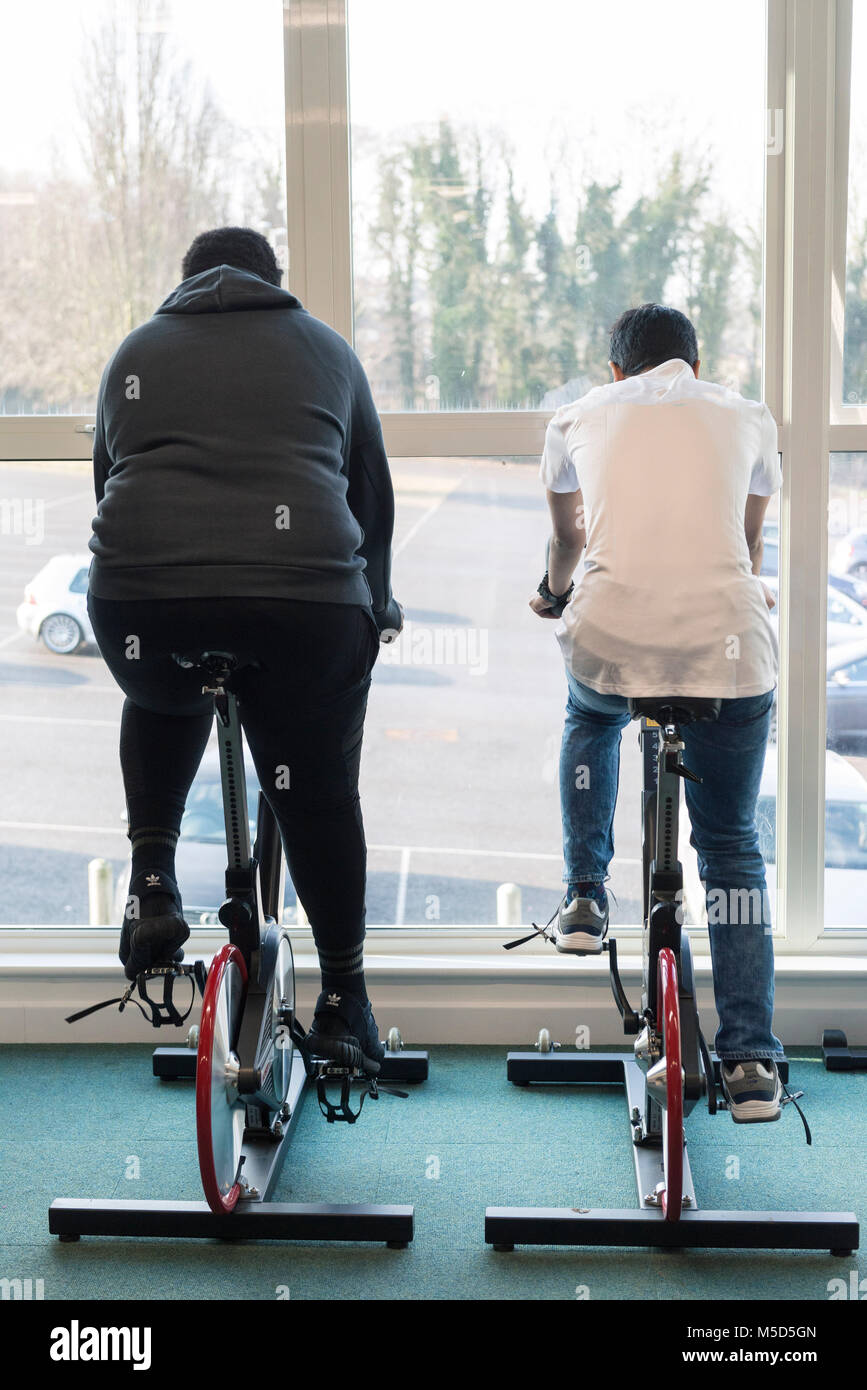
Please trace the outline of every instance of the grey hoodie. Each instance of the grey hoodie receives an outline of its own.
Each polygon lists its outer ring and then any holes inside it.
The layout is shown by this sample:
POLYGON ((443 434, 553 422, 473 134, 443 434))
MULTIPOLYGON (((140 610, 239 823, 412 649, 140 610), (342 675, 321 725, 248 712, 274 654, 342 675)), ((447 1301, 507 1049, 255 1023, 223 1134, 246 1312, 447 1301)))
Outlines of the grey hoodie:
POLYGON ((223 265, 184 280, 148 320, 122 342, 104 370, 98 397, 93 457, 97 512, 93 522, 89 584, 95 596, 111 599, 252 596, 335 602, 372 607, 379 627, 396 625, 390 585, 390 556, 394 511, 393 490, 379 422, 367 380, 357 356, 340 335, 308 313, 295 296, 247 272, 223 265))

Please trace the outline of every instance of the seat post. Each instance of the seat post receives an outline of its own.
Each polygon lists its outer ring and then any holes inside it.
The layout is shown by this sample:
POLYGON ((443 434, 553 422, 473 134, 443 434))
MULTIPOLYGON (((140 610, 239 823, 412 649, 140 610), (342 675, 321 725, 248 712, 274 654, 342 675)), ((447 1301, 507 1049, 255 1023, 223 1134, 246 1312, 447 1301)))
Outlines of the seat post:
POLYGON ((243 754, 242 732, 236 693, 219 683, 214 689, 214 700, 217 716, 217 729, 229 870, 250 870, 252 852, 248 814, 246 778, 243 754))
POLYGON ((252 855, 247 803, 247 791, 243 752, 243 743, 237 696, 229 684, 231 676, 239 667, 238 655, 229 651, 199 650, 187 653, 173 653, 173 659, 184 669, 201 669, 206 677, 200 691, 213 695, 216 714, 224 815, 227 843, 229 872, 250 870, 252 855))
MULTIPOLYGON (((672 720, 660 729, 657 741, 657 769, 656 790, 657 800, 654 880, 658 874, 680 876, 680 865, 677 857, 678 843, 680 791, 681 778, 672 770, 672 758, 676 762, 684 747, 678 726, 672 720)), ((664 879, 653 884, 656 895, 664 900, 672 894, 672 890, 664 887, 664 879)))

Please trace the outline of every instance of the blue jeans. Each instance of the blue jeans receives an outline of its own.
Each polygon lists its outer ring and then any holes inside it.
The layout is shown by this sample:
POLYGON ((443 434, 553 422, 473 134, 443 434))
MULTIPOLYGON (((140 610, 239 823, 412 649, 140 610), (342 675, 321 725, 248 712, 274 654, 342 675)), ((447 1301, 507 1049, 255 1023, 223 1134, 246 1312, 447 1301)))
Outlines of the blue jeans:
MULTIPOLYGON (((766 889, 765 867, 759 848, 755 813, 768 736, 773 690, 758 696, 723 700, 718 721, 683 725, 684 763, 703 781, 683 783, 692 830, 689 841, 696 851, 700 876, 706 892, 715 1000, 720 1023, 714 1042, 720 1059, 783 1056, 782 1045, 772 1032, 774 985, 772 927, 766 889)), ((567 670, 568 696, 560 763, 560 778, 566 884, 605 881, 614 855, 613 824, 619 777, 621 732, 631 722, 626 697, 595 692, 581 683, 567 670)))

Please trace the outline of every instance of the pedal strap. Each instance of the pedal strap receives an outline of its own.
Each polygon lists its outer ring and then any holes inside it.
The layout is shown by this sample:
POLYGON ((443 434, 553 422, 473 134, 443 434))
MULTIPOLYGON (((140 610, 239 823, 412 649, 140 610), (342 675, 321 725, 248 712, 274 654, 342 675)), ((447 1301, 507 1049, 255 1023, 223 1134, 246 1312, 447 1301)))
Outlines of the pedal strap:
POLYGON ((317 1086, 317 1097, 321 1112, 329 1123, 340 1121, 355 1123, 361 1112, 364 1101, 368 1095, 375 1099, 384 1094, 406 1099, 409 1093, 387 1085, 381 1085, 376 1078, 369 1074, 338 1067, 333 1064, 324 1063, 319 1066, 316 1076, 317 1086), (358 1109, 353 1112, 350 1103, 352 1081, 356 1079, 363 1079, 366 1086, 361 1095, 358 1109), (339 1104, 332 1103, 327 1090, 327 1080, 339 1076, 341 1080, 341 1091, 339 1104))
MULTIPOLYGON (((508 943, 503 943, 503 948, 509 950, 525 944, 539 936, 553 943, 555 942, 555 935, 549 929, 563 906, 565 902, 565 895, 560 901, 546 924, 542 926, 532 923, 534 931, 524 937, 508 943)), ((617 903, 616 895, 610 890, 605 890, 610 893, 613 900, 617 903)))
POLYGON ((797 1103, 798 1099, 803 1097, 804 1093, 803 1090, 798 1091, 793 1094, 789 1092, 785 1084, 781 1081, 781 1086, 785 1094, 784 1098, 781 1102, 781 1107, 790 1103, 794 1105, 802 1120, 805 1131, 807 1145, 811 1147, 812 1139, 810 1128, 803 1111, 797 1103))
POLYGON ((549 930, 562 905, 563 899, 557 906, 549 919, 548 923, 542 926, 532 923, 534 931, 520 939, 507 943, 503 943, 503 948, 509 950, 524 944, 540 936, 549 941, 553 942, 555 938, 549 930))
POLYGON ((376 1079, 364 1073, 359 1073, 346 1068, 324 1065, 319 1068, 316 1078, 318 1103, 321 1112, 329 1123, 343 1121, 354 1125, 360 1114, 368 1094, 377 1100, 379 1094, 376 1079), (362 1075, 367 1085, 361 1094, 358 1109, 353 1111, 350 1104, 352 1080, 362 1075), (337 1078, 341 1079, 340 1100, 336 1105, 329 1097, 327 1087, 327 1078, 337 1078))
POLYGON ((207 976, 207 969, 201 960, 183 965, 175 963, 153 967, 141 973, 129 985, 123 995, 88 1007, 67 1017, 66 1021, 71 1024, 104 1008, 118 1003, 118 1011, 122 1013, 129 1002, 134 1004, 146 1019, 155 1027, 165 1026, 182 1026, 194 1007, 197 985, 203 997, 207 976), (192 984, 190 1004, 182 1015, 175 1004, 173 996, 175 980, 181 976, 189 978, 192 984), (148 994, 147 983, 148 979, 163 979, 162 999, 153 998, 148 994), (136 989, 143 1003, 133 997, 136 989))

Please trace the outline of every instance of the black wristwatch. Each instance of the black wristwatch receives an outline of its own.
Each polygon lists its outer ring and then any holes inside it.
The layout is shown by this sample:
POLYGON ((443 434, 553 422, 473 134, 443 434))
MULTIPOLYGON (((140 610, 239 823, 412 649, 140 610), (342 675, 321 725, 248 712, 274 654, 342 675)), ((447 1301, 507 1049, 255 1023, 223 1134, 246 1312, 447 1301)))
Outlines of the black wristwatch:
POLYGON ((570 582, 569 588, 560 596, 553 594, 548 586, 548 572, 546 571, 544 577, 537 590, 540 596, 548 602, 551 610, 559 618, 567 605, 574 588, 574 582, 570 582))

